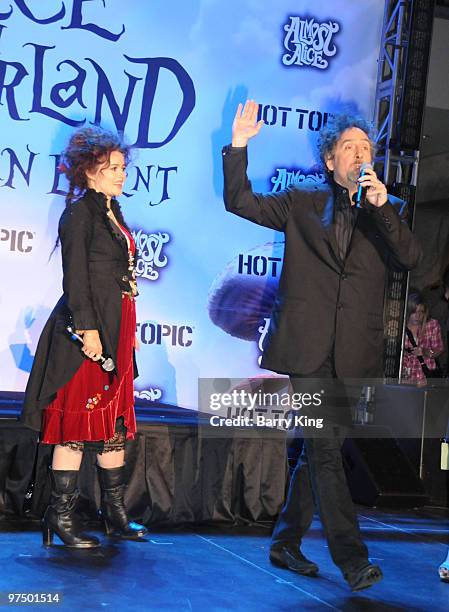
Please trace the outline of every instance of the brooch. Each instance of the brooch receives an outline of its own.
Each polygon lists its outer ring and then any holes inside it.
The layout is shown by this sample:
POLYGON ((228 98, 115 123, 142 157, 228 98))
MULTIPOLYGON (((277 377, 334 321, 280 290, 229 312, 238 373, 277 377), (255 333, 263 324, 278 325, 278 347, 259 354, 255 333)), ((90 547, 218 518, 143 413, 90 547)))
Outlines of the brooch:
POLYGON ((90 411, 92 411, 101 399, 102 395, 101 393, 97 393, 96 395, 91 398, 89 398, 86 405, 86 409, 90 411))

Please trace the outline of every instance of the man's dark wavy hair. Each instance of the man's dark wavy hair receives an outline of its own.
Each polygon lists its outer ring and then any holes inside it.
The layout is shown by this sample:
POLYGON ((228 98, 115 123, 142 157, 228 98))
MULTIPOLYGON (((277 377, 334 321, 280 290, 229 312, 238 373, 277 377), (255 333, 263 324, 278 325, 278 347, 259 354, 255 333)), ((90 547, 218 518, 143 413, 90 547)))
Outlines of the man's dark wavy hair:
POLYGON ((372 157, 374 157, 375 150, 374 133, 373 125, 360 116, 348 114, 339 114, 330 117, 327 123, 320 131, 317 144, 321 163, 327 175, 331 175, 326 166, 326 160, 332 157, 336 144, 345 130, 355 127, 360 129, 366 133, 370 141, 372 157))

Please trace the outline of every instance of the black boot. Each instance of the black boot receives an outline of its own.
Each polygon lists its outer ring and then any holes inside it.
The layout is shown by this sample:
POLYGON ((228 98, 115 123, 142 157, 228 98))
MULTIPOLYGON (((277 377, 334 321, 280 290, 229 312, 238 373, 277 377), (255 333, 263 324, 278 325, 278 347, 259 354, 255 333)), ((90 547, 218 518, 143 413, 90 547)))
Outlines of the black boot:
POLYGON ((98 466, 99 477, 102 495, 101 496, 101 511, 104 523, 105 529, 107 535, 117 535, 124 539, 139 539, 146 535, 147 528, 135 522, 129 522, 126 510, 124 504, 124 481, 125 465, 115 468, 105 469, 98 466))
POLYGON ((47 546, 52 545, 55 532, 67 547, 78 548, 91 548, 99 546, 100 543, 98 539, 81 532, 81 529, 74 515, 74 508, 78 497, 77 484, 78 471, 66 470, 52 470, 51 471, 52 487, 52 491, 50 503, 46 510, 42 521, 43 533, 43 544, 47 546))

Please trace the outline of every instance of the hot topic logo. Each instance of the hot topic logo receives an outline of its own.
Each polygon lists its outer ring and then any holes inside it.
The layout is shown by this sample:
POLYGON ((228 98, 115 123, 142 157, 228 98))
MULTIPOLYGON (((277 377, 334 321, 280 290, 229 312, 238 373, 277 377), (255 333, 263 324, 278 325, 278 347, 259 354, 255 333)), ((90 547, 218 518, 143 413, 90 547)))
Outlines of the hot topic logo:
POLYGON ((0 228, 0 242, 4 243, 10 251, 15 252, 28 253, 32 251, 33 247, 32 242, 35 236, 31 231, 23 231, 12 229, 0 228))
POLYGON ((139 230, 133 230, 132 233, 136 246, 137 251, 136 266, 136 276, 154 281, 158 279, 160 274, 158 269, 163 268, 168 264, 168 258, 162 252, 165 244, 169 243, 170 236, 167 232, 147 233, 140 228, 139 230))
POLYGON ((314 18, 304 19, 298 16, 290 16, 289 21, 283 26, 286 33, 284 39, 284 46, 287 52, 282 55, 282 63, 286 66, 300 66, 313 67, 324 70, 328 68, 330 62, 326 59, 335 56, 337 52, 336 44, 332 44, 332 38, 340 29, 340 24, 335 21, 330 21, 323 23, 316 22, 314 18))

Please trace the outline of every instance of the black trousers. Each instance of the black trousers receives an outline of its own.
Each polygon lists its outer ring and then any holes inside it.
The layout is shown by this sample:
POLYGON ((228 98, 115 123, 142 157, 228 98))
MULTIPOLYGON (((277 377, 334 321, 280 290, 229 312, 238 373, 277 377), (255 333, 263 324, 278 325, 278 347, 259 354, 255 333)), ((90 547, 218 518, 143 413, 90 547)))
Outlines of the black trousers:
POLYGON ((309 410, 310 417, 323 417, 324 427, 322 431, 302 429, 304 440, 303 451, 292 476, 286 501, 273 531, 271 547, 287 545, 297 548, 312 522, 315 510, 319 513, 323 529, 333 561, 344 573, 357 570, 368 562, 368 550, 361 538, 357 517, 348 487, 342 461, 341 447, 348 431, 350 422, 350 406, 343 383, 336 379, 332 355, 316 372, 305 377, 299 376, 290 376, 294 393, 306 393, 323 392, 324 402, 318 409, 309 410))

